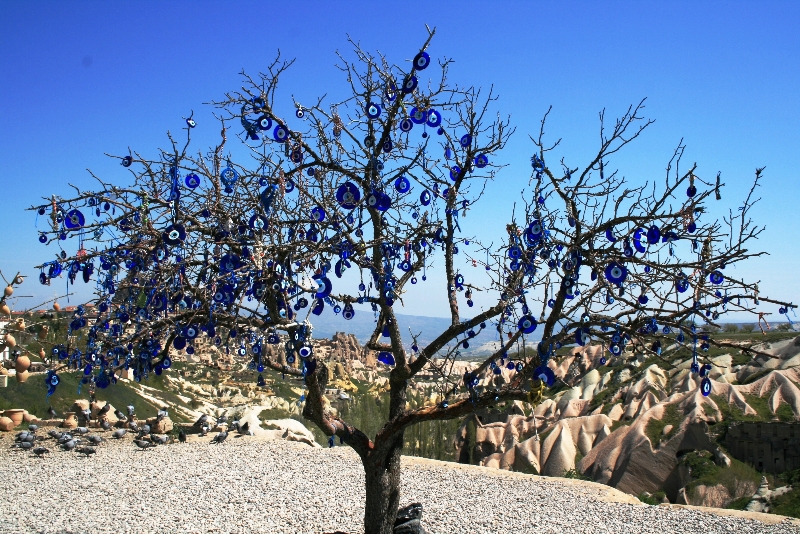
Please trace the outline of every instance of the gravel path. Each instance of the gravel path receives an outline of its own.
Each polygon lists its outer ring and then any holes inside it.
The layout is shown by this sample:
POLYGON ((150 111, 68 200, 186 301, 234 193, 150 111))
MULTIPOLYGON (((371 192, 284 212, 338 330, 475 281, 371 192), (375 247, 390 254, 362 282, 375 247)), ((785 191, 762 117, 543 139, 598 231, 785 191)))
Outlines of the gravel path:
MULTIPOLYGON (((362 532, 363 502, 363 475, 360 463, 350 448, 314 449, 298 443, 231 437, 222 445, 210 445, 207 440, 139 450, 128 439, 101 444, 96 455, 88 458, 63 451, 46 442, 52 453, 42 459, 9 446, 14 436, 6 434, 0 438, 0 533, 111 533, 146 532, 283 533, 362 532)), ((603 486, 501 472, 487 469, 408 459, 404 467, 401 503, 423 502, 423 524, 431 533, 559 533, 564 532, 659 533, 771 533, 800 532, 800 528, 789 523, 769 524, 739 517, 726 517, 695 510, 610 502, 615 492, 603 486)))

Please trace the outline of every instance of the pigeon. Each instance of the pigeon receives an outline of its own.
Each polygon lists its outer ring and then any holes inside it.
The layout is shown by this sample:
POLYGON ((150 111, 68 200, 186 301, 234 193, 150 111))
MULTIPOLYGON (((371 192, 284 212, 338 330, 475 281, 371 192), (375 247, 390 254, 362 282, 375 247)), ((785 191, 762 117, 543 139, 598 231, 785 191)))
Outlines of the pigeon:
POLYGON ((244 425, 237 425, 237 430, 239 434, 244 435, 250 435, 249 424, 250 423, 246 421, 244 425))
POLYGON ((72 451, 76 447, 79 442, 80 441, 76 439, 72 439, 72 440, 62 443, 61 446, 65 451, 72 451))
POLYGON ((47 413, 51 420, 52 419, 56 419, 58 414, 57 413, 53 408, 51 405, 50 407, 48 407, 47 413))
POLYGON ((84 446, 76 449, 77 454, 78 453, 83 454, 87 457, 93 454, 96 454, 97 450, 93 447, 88 446, 84 446))
POLYGON ((134 444, 141 449, 145 449, 154 447, 157 445, 156 444, 150 441, 136 439, 135 441, 134 439, 134 444))
POLYGON ((124 429, 119 429, 113 432, 112 435, 113 438, 118 439, 122 438, 127 432, 127 430, 123 428, 124 429))
POLYGON ((85 427, 78 427, 74 430, 79 434, 85 434, 89 433, 89 429, 85 427))
POLYGON ((202 427, 203 426, 207 423, 208 419, 208 415, 204 414, 200 416, 200 417, 194 424, 194 426, 198 427, 202 427))
POLYGON ((29 431, 32 432, 36 432, 38 429, 39 428, 38 425, 32 424, 30 425, 29 426, 29 431))
POLYGON ((96 445, 101 443, 105 440, 103 438, 97 435, 92 435, 87 437, 87 440, 92 443, 96 445))
POLYGON ((107 414, 110 410, 111 406, 110 403, 106 402, 102 409, 99 410, 98 415, 99 416, 107 414))
POLYGON ((218 433, 214 438, 213 437, 211 443, 220 443, 224 442, 228 435, 228 431, 226 431, 218 433))
POLYGON ((30 432, 24 431, 19 433, 18 433, 15 439, 16 442, 33 442, 35 438, 35 434, 34 434, 30 432))
POLYGON ((150 436, 150 440, 154 443, 160 445, 164 445, 168 443, 169 439, 170 438, 166 435, 159 435, 151 434, 150 436))
POLYGON ((88 409, 82 411, 82 414, 88 424, 91 420, 91 409, 90 409, 86 408, 88 409))
POLYGON ((227 416, 224 414, 223 414, 217 418, 217 424, 218 426, 223 424, 227 422, 227 416))
POLYGON ((128 427, 131 431, 136 432, 140 431, 138 425, 134 422, 130 422, 128 423, 128 427))
POLYGON ((23 442, 16 443, 11 446, 14 447, 20 448, 26 450, 33 448, 33 444, 32 442, 22 441, 23 442))
POLYGON ((168 417, 168 411, 167 413, 166 409, 162 409, 157 412, 157 421, 160 421, 168 417))
POLYGON ((202 436, 206 436, 207 435, 209 431, 209 427, 206 425, 205 425, 201 427, 200 435, 202 436))
POLYGON ((110 429, 111 427, 110 423, 106 420, 102 420, 100 423, 101 428, 106 431, 110 429))
POLYGON ((114 414, 118 420, 126 420, 127 418, 125 414, 118 409, 116 409, 114 413, 114 414))
POLYGON ((186 442, 186 434, 182 428, 179 432, 178 438, 179 442, 184 443, 186 442))
POLYGON ((72 435, 64 432, 58 440, 59 444, 62 444, 67 442, 73 440, 73 436, 72 435))
POLYGON ((143 435, 147 435, 151 433, 151 427, 148 425, 146 424, 141 427, 140 432, 143 435))
POLYGON ((48 431, 48 435, 56 440, 60 438, 60 436, 64 433, 62 433, 52 429, 48 431))
POLYGON ((41 458, 44 456, 43 455, 47 454, 51 451, 45 447, 40 446, 40 447, 33 448, 32 451, 37 457, 41 458))
POLYGON ((133 417, 135 413, 135 409, 133 405, 128 405, 127 408, 128 415, 129 417, 133 417))
POLYGON ((230 429, 238 431, 240 424, 238 420, 233 420, 230 425, 230 429))

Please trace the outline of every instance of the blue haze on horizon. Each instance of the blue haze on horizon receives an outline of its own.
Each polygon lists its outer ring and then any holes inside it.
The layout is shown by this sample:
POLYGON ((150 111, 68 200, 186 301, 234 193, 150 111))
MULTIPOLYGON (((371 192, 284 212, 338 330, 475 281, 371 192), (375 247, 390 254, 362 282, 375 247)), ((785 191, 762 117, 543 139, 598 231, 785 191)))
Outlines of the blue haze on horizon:
MULTIPOLYGON (((178 132, 192 109, 198 122, 197 149, 214 144, 219 128, 207 103, 240 86, 242 70, 257 75, 278 52, 297 61, 282 81, 279 96, 288 103, 343 91, 347 83, 336 66, 336 50, 352 58, 348 35, 369 51, 379 51, 401 66, 414 55, 425 38, 425 23, 438 30, 429 49, 432 58, 453 58, 450 79, 459 84, 490 88, 501 97, 495 109, 510 117, 517 133, 495 162, 507 164, 489 187, 481 209, 471 211, 461 227, 487 241, 500 238, 530 174, 531 135, 537 133, 542 115, 553 105, 546 131, 551 140, 563 139, 551 162, 564 157, 572 167, 588 164, 597 148, 599 110, 612 119, 646 96, 645 116, 657 122, 610 162, 633 183, 663 179, 667 162, 681 138, 687 147, 681 168, 698 163, 698 175, 711 181, 720 170, 724 182, 723 201, 710 206, 736 209, 747 192, 756 167, 767 166, 754 217, 767 228, 755 248, 771 253, 737 268, 734 275, 760 281, 761 295, 800 303, 800 248, 792 221, 800 196, 800 2, 405 2, 400 16, 390 18, 375 2, 0 2, 0 161, 3 167, 0 203, 0 268, 7 277, 18 271, 31 277, 18 293, 34 296, 17 306, 46 300, 67 289, 64 278, 49 288, 38 285, 36 264, 52 259, 54 249, 37 243, 36 213, 22 211, 50 194, 69 195, 69 183, 89 189, 94 183, 86 168, 104 179, 121 182, 127 176, 117 162, 103 154, 125 155, 130 147, 150 156, 167 144, 166 131, 178 132)), ((447 316, 446 300, 428 298, 430 284, 443 284, 435 274, 406 298, 401 314, 447 316)), ((82 285, 74 303, 90 295, 82 285)), ((764 306, 763 311, 777 313, 777 306, 764 306)), ((490 302, 476 296, 477 308, 490 302)), ((731 314, 730 320, 756 320, 731 314)))

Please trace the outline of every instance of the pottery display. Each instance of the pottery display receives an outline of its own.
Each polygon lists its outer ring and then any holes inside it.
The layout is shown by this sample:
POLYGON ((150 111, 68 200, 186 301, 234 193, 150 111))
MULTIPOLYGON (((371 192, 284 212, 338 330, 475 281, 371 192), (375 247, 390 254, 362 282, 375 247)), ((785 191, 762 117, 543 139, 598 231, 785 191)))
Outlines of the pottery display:
POLYGON ((61 425, 62 428, 66 428, 71 429, 77 428, 78 424, 76 414, 72 413, 67 415, 67 417, 63 421, 61 425))
POLYGON ((23 423, 24 411, 23 409, 11 409, 9 410, 5 410, 3 413, 4 416, 10 418, 13 422, 15 427, 23 423))
POLYGON ((4 417, 0 417, 0 431, 9 431, 13 430, 14 426, 14 424, 12 420, 8 417, 2 416, 4 417))

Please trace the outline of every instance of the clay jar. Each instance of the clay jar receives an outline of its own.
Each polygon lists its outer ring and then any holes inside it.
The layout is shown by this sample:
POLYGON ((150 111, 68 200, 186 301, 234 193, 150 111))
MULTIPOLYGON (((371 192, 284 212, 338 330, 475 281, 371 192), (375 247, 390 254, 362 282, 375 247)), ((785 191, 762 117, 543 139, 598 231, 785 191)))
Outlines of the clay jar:
POLYGON ((0 431, 9 431, 13 430, 14 426, 14 424, 12 420, 8 417, 2 416, 4 417, 0 417, 0 431))
POLYGON ((16 378, 18 382, 23 383, 26 381, 29 375, 27 371, 30 367, 31 363, 29 358, 24 355, 20 355, 15 359, 16 378))
POLYGON ((78 424, 77 418, 74 413, 69 413, 60 426, 64 428, 72 429, 77 428, 78 424))
POLYGON ((2 414, 6 417, 10 418, 15 426, 22 424, 24 415, 24 409, 10 409, 12 410, 7 410, 2 414))

